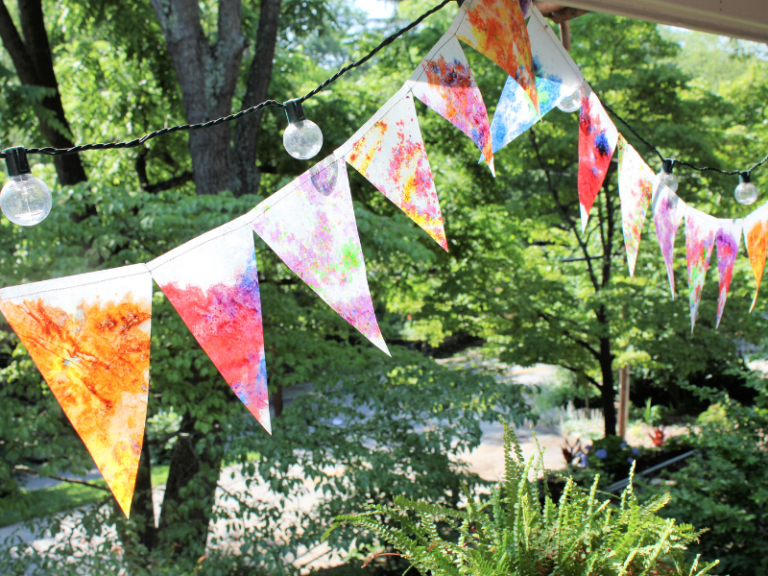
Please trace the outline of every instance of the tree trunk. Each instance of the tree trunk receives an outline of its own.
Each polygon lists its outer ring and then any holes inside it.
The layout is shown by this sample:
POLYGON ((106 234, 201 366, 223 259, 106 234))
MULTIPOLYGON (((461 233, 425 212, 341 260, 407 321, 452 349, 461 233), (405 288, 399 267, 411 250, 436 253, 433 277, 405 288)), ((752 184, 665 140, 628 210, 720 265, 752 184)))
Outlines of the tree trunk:
POLYGON ((145 431, 142 449, 132 505, 132 518, 137 524, 137 531, 140 543, 150 552, 155 548, 157 541, 157 532, 152 495, 151 466, 151 456, 149 443, 145 431))
MULTIPOLYGON (((211 45, 203 30, 197 0, 150 0, 161 25, 181 89, 187 122, 191 124, 209 121, 229 114, 238 77, 245 42, 241 29, 241 0, 219 0, 216 44, 211 45)), ((189 132, 189 145, 197 194, 206 195, 233 188, 235 184, 231 154, 231 130, 227 123, 211 128, 189 132)))
MULTIPOLYGON (((271 80, 281 4, 281 0, 262 0, 254 57, 250 68, 246 93, 241 103, 241 109, 252 107, 267 99, 269 85, 271 80)), ((257 193, 261 175, 256 164, 256 160, 262 115, 262 110, 238 120, 235 128, 234 145, 234 159, 237 178, 237 195, 252 193, 257 193)))
POLYGON ((601 396, 605 427, 604 430, 605 436, 616 436, 617 424, 615 406, 615 396, 614 375, 612 367, 613 360, 613 356, 611 352, 611 342, 609 337, 600 337, 600 365, 602 376, 601 396))
POLYGON ((165 549, 174 553, 193 558, 198 558, 205 554, 209 523, 211 518, 217 484, 223 459, 223 442, 217 441, 216 431, 204 435, 195 429, 196 419, 186 413, 182 419, 179 435, 172 451, 168 476, 159 524, 158 539, 165 549), (205 443, 201 445, 203 438, 205 443))
MULTIPOLYGON (((19 0, 18 4, 23 40, 16 27, 3 1, 0 0, 0 37, 12 60, 20 81, 24 86, 37 86, 49 88, 53 92, 42 100, 42 106, 51 112, 56 120, 54 125, 38 114, 41 131, 50 145, 56 148, 70 148, 75 145, 69 137, 70 129, 63 107, 53 64, 53 58, 45 26, 42 4, 42 0, 19 0)), ((87 181, 87 176, 78 155, 54 156, 54 163, 60 183, 65 186, 87 181)))

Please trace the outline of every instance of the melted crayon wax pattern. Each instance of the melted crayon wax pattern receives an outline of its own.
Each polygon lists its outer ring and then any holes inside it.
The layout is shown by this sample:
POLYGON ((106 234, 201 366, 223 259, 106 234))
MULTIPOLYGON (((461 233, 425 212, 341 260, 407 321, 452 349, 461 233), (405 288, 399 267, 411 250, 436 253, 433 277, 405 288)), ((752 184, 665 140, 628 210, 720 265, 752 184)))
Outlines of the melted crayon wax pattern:
POLYGON ((533 61, 530 42, 522 8, 518 0, 476 0, 471 2, 467 9, 466 16, 457 32, 457 36, 497 64, 510 76, 516 80, 529 96, 537 111, 539 107, 533 68, 533 61))
POLYGON ((482 152, 485 160, 493 171, 493 156, 488 115, 485 105, 469 66, 455 58, 446 58, 442 54, 435 60, 424 60, 421 65, 427 77, 428 83, 418 82, 414 88, 414 94, 426 105, 437 112, 469 136, 482 152))
POLYGON ((684 212, 685 205, 678 197, 663 191, 661 196, 655 201, 654 220, 658 241, 668 274, 672 298, 675 299, 675 285, 673 265, 674 247, 675 240, 684 212))
POLYGON ((739 244, 742 228, 742 224, 740 220, 734 221, 725 221, 716 234, 717 257, 717 261, 719 276, 719 292, 716 328, 719 327, 732 279, 734 263, 739 249, 739 244))
POLYGON ((642 229, 644 225, 647 210, 650 203, 654 185, 655 175, 635 150, 624 138, 619 136, 619 190, 622 213, 622 223, 630 277, 634 274, 641 236, 642 229))
POLYGON ((768 216, 764 207, 762 207, 746 218, 744 225, 744 232, 747 249, 750 261, 756 281, 756 288, 750 312, 753 310, 756 304, 766 261, 766 254, 768 246, 768 216))
POLYGON ((364 261, 359 240, 346 170, 343 160, 338 159, 338 182, 335 190, 327 196, 320 194, 310 180, 309 173, 303 174, 286 189, 273 195, 274 201, 252 223, 254 230, 278 255, 284 263, 315 291, 324 301, 384 352, 388 352, 377 323, 368 286, 364 261))
POLYGON ((346 160, 422 228, 447 251, 448 247, 441 213, 431 171, 416 117, 412 99, 408 96, 395 107, 359 140, 354 145, 346 160))
POLYGON ((717 227, 715 224, 690 211, 685 217, 686 235, 686 248, 689 286, 689 298, 692 332, 695 324, 702 292, 714 244, 717 227))
POLYGON ((129 514, 142 445, 147 405, 149 379, 151 306, 149 301, 136 299, 129 292, 120 302, 80 302, 74 315, 46 303, 44 299, 24 299, 18 303, 7 300, 0 301, 0 309, 29 352, 65 413, 85 444, 124 513, 129 514))
POLYGON ((595 94, 583 95, 580 119, 579 144, 579 164, 578 181, 579 197, 582 214, 582 226, 585 230, 589 213, 606 176, 618 137, 618 133, 615 127, 607 116, 595 94))
POLYGON ((196 286, 179 287, 175 281, 160 286, 201 346, 238 397, 258 421, 269 431, 268 395, 261 308, 255 254, 245 268, 236 275, 234 283, 230 285, 222 283, 212 285, 206 291, 196 286))

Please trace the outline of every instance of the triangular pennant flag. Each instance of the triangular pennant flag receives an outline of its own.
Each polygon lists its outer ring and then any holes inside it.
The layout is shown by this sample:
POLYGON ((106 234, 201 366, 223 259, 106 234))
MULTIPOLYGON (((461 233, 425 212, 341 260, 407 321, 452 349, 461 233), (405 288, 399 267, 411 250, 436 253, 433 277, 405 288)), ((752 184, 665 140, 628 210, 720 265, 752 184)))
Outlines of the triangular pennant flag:
POLYGON ((692 332, 695 326, 699 305, 707 271, 719 226, 717 219, 691 207, 687 207, 685 217, 686 252, 689 288, 689 298, 692 332))
POLYGON ((443 249, 448 250, 441 211, 420 129, 412 96, 408 94, 398 95, 399 99, 394 104, 388 103, 382 116, 377 114, 374 125, 367 124, 351 140, 351 149, 346 155, 346 160, 388 198, 429 234, 443 249))
POLYGON ((448 120, 471 138, 482 152, 484 158, 493 173, 494 169, 489 120, 486 107, 465 55, 456 37, 450 36, 441 40, 421 63, 409 81, 414 95, 430 108, 448 120))
POLYGON ((151 305, 152 289, 151 276, 144 263, 126 267, 6 288, 0 291, 0 310, 28 351, 74 428, 81 438, 122 510, 129 516, 143 440, 149 388, 151 305))
POLYGON ((378 326, 368 285, 365 264, 358 234, 344 158, 332 156, 321 162, 260 204, 249 216, 254 230, 272 248, 288 267, 313 289, 325 302, 385 353, 389 353, 378 326))
POLYGON ((203 349, 240 400, 271 435, 262 317, 253 234, 248 220, 242 217, 194 239, 147 264, 155 280, 203 349))
POLYGON ((583 80, 576 66, 538 10, 532 9, 527 28, 532 49, 535 80, 539 102, 540 114, 537 113, 526 93, 513 77, 508 77, 495 111, 491 125, 492 149, 494 154, 510 142, 525 132, 556 106, 565 98, 580 88, 583 80))
POLYGON ((459 39, 471 46, 500 66, 507 74, 516 80, 528 95, 537 111, 539 107, 537 92, 534 76, 530 40, 527 32, 523 10, 518 0, 466 0, 461 7, 448 33, 455 33, 459 39))
POLYGON ((531 4, 532 0, 519 0, 520 6, 524 16, 526 18, 530 16, 531 8, 531 4))
POLYGON ((582 225, 582 232, 586 229, 590 211, 597 195, 604 182, 618 139, 618 131, 606 113, 597 95, 586 88, 583 93, 580 119, 579 142, 579 161, 578 186, 582 225))
POLYGON ((768 204, 765 204, 749 214, 744 220, 744 232, 745 242, 750 261, 756 281, 756 286, 755 295, 751 306, 750 311, 754 310, 757 300, 766 261, 766 254, 768 246, 768 204))
POLYGON ((675 239, 686 209, 686 204, 667 187, 659 188, 657 187, 652 200, 653 206, 654 222, 658 241, 666 267, 672 298, 675 299, 675 285, 673 263, 675 239))
POLYGON ((719 326, 731 283, 733 272, 733 268, 739 248, 743 225, 743 220, 739 219, 734 220, 726 219, 719 219, 719 229, 716 234, 717 258, 719 277, 719 292, 716 329, 719 326))
POLYGON ((618 144, 619 150, 619 191, 622 215, 622 223, 630 277, 634 275, 641 234, 652 195, 655 181, 655 175, 632 146, 620 135, 618 144))

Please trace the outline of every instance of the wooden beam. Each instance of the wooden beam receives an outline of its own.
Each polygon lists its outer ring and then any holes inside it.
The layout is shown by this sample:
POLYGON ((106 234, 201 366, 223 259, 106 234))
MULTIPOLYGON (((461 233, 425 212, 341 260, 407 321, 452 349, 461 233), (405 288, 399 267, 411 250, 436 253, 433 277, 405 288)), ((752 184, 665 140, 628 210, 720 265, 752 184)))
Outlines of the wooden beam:
POLYGON ((589 11, 581 9, 571 8, 564 8, 555 12, 554 12, 549 16, 555 24, 560 24, 585 14, 589 12, 589 11))
MULTIPOLYGON (((568 7, 576 8, 648 21, 652 22, 765 43, 768 42, 768 13, 765 0, 567 0, 568 7)), ((536 6, 553 4, 548 2, 535 2, 536 6)))
POLYGON ((553 13, 563 9, 564 6, 557 4, 549 2, 534 2, 534 4, 543 16, 548 17, 553 13))
POLYGON ((570 51, 571 47, 570 26, 569 21, 565 20, 559 24, 560 30, 560 36, 561 42, 566 51, 570 51))

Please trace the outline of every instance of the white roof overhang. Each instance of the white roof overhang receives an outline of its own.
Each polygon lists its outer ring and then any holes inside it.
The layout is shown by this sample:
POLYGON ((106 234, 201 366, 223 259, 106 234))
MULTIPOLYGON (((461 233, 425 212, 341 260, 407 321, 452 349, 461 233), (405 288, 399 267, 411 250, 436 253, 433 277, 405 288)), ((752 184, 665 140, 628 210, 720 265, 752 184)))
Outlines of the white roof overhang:
POLYGON ((582 10, 606 13, 721 35, 768 43, 768 0, 568 0, 564 3, 536 2, 543 14, 552 16, 557 22, 555 7, 561 11, 562 20, 567 20, 567 8, 580 9, 570 11, 570 18, 580 15, 582 10))

